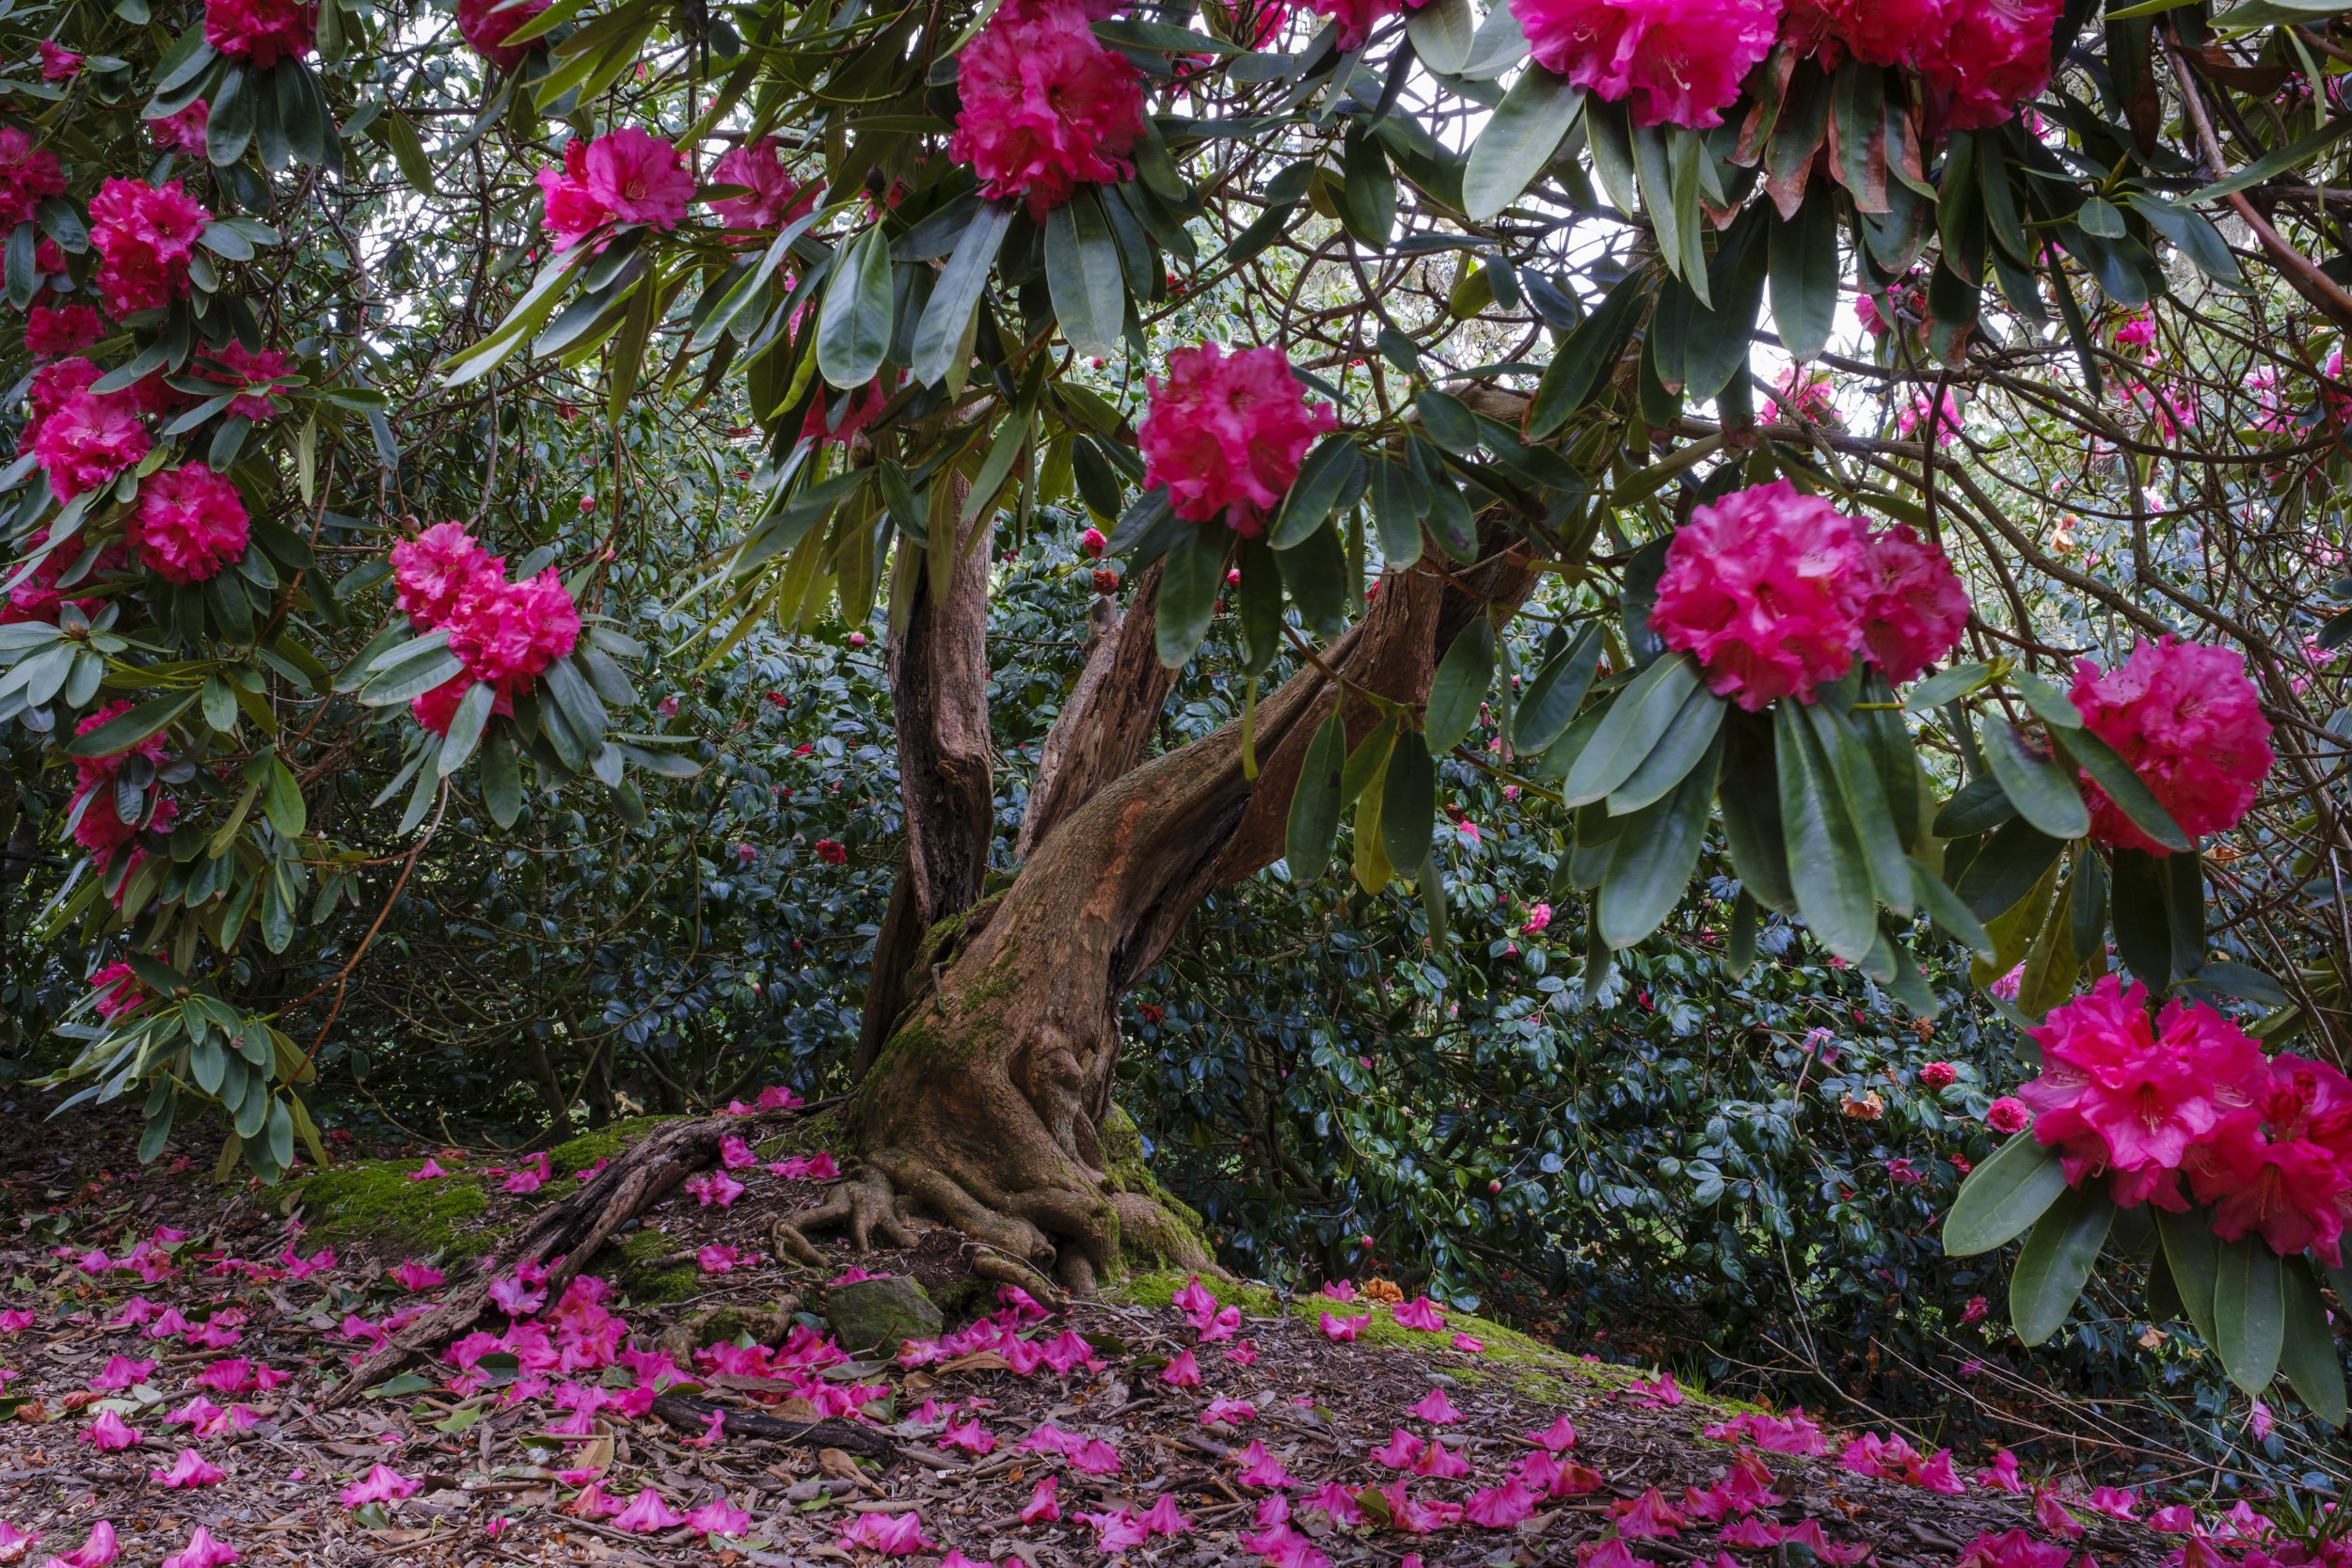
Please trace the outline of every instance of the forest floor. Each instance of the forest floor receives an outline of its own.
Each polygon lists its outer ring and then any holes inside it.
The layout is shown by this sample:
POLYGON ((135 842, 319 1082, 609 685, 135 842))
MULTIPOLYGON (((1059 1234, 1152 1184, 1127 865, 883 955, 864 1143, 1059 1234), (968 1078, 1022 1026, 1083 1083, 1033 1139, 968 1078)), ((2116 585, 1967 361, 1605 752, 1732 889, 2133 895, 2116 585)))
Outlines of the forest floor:
POLYGON ((87 1119, 0 1132, 0 1563, 109 1560, 83 1544, 103 1524, 129 1565, 202 1568, 228 1561, 339 1565, 948 1563, 1209 1565, 1221 1563, 1757 1568, 1867 1560, 1887 1568, 1952 1568, 1979 1538, 2021 1530, 1988 1565, 2154 1568, 2182 1542, 2105 1515, 2081 1497, 2013 1494, 1941 1456, 1883 1451, 1873 1465, 1837 1434, 1551 1351, 1490 1323, 1403 1302, 1373 1281, 1351 1302, 1208 1281, 1209 1307, 1178 1277, 1147 1275, 1054 1315, 974 1282, 966 1307, 990 1316, 889 1358, 844 1355, 817 1313, 853 1272, 921 1275, 941 1254, 841 1256, 832 1279, 777 1263, 766 1242, 773 1220, 818 1201, 822 1118, 792 1124, 721 1181, 673 1194, 596 1260, 568 1298, 489 1313, 479 1337, 333 1409, 321 1395, 376 1338, 459 1282, 514 1225, 622 1146, 622 1129, 558 1148, 537 1194, 503 1192, 513 1171, 456 1160, 353 1163, 280 1190, 213 1181, 196 1140, 142 1168, 129 1123, 87 1119), (854 1444, 759 1435, 827 1416, 848 1416, 854 1444), (652 1389, 677 1384, 662 1348, 693 1380, 678 1390, 735 1415, 737 1431, 652 1389))

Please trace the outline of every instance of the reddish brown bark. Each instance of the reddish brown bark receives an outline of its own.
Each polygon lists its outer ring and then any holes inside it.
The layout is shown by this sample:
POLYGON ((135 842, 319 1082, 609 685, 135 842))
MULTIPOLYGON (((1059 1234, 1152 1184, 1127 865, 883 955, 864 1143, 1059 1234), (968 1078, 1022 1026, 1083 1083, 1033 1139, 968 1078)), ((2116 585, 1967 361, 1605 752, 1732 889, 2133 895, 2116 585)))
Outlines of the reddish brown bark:
POLYGON ((1335 702, 1334 673, 1345 685, 1350 742, 1370 731, 1377 713, 1360 693, 1418 705, 1449 638, 1492 603, 1515 608, 1535 580, 1523 561, 1505 555, 1453 578, 1432 561, 1387 578, 1363 619, 1257 708, 1257 778, 1247 773, 1239 724, 1137 764, 1166 689, 1165 678, 1134 667, 1152 645, 1152 600, 1143 597, 1096 648, 1072 704, 1072 733, 1048 748, 1053 784, 1018 878, 1004 894, 974 908, 948 940, 934 940, 914 1002, 900 1012, 847 1111, 863 1162, 830 1207, 808 1221, 898 1236, 912 1211, 947 1222, 1084 1290, 1124 1253, 1155 1254, 1185 1267, 1208 1266, 1206 1243, 1118 1144, 1111 1093, 1120 1043, 1115 1001, 1162 958, 1184 920, 1209 892, 1252 875, 1280 856, 1289 802, 1308 742, 1335 702), (1121 670, 1137 683, 1131 691, 1112 687, 1121 670))

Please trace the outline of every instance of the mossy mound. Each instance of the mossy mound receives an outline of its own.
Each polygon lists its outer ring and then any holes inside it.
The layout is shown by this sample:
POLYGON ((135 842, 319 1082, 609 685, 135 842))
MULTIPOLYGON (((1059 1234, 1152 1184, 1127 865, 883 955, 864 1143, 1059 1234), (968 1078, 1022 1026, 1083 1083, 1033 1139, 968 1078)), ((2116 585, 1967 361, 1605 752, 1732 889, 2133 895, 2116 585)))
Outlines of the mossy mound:
POLYGON ((677 1239, 656 1229, 640 1229, 616 1243, 607 1243, 596 1262, 633 1304, 644 1306, 675 1303, 694 1296, 703 1289, 703 1277, 691 1257, 675 1262, 681 1248, 677 1239))
POLYGON ((484 1223, 489 1205, 479 1179, 458 1173, 421 1182, 408 1178, 423 1162, 412 1161, 355 1162, 322 1170, 289 1184, 287 1209, 301 1205, 311 1239, 385 1259, 402 1257, 477 1258, 492 1250, 500 1238, 500 1228, 484 1223))
POLYGON ((589 1168, 599 1160, 610 1160, 659 1125, 683 1117, 651 1115, 620 1119, 552 1148, 548 1152, 552 1170, 558 1175, 569 1175, 589 1168))
POLYGON ((837 1108, 796 1117, 784 1125, 778 1132, 755 1147, 763 1159, 772 1161, 798 1155, 811 1156, 820 1153, 832 1153, 838 1164, 853 1151, 853 1142, 837 1108))
POLYGON ((1140 1127, 1116 1103, 1099 1128, 1100 1146, 1105 1164, 1105 1186, 1112 1191, 1150 1197, 1159 1210, 1168 1233, 1155 1237, 1121 1237, 1121 1249, 1130 1266, 1165 1264, 1176 1260, 1168 1247, 1188 1239, 1202 1259, 1216 1255, 1201 1217, 1161 1184, 1144 1158, 1140 1127))

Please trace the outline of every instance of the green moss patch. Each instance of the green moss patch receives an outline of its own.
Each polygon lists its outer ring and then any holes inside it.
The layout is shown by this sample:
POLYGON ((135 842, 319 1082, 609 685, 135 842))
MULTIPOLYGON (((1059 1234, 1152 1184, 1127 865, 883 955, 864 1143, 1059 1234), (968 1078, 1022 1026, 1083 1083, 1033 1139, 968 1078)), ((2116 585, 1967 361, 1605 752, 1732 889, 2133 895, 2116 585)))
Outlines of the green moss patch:
POLYGON ((837 1108, 798 1117, 785 1124, 776 1133, 755 1147, 763 1159, 772 1161, 795 1155, 813 1155, 822 1152, 832 1153, 838 1164, 852 1151, 852 1140, 837 1108))
POLYGON ((702 1291, 702 1276, 691 1258, 673 1262, 681 1249, 678 1239, 650 1228, 637 1231, 616 1244, 608 1243, 601 1256, 617 1259, 607 1266, 614 1282, 635 1305, 665 1304, 688 1299, 702 1291))
POLYGON ((352 1249, 381 1259, 428 1256, 476 1257, 492 1250, 500 1236, 499 1228, 483 1223, 489 1206, 479 1179, 463 1173, 421 1182, 408 1180, 421 1161, 350 1163, 317 1172, 289 1185, 288 1208, 300 1204, 312 1240, 352 1249))
POLYGON ((593 1166, 598 1160, 610 1160, 661 1123, 683 1118, 666 1116, 645 1116, 620 1119, 552 1148, 548 1152, 552 1168, 557 1175, 570 1175, 593 1166))

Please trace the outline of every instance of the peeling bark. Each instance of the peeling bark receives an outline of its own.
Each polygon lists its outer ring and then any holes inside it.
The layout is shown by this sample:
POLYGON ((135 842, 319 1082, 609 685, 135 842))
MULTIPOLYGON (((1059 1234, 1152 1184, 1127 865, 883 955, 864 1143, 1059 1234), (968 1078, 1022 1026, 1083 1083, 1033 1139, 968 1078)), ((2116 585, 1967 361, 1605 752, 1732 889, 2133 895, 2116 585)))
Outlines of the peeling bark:
POLYGON ((894 892, 872 958, 854 1073, 862 1078, 911 999, 927 984, 922 956, 932 926, 971 908, 981 893, 994 817, 986 649, 987 564, 961 547, 952 583, 943 595, 917 546, 901 542, 895 570, 921 576, 905 629, 887 639, 886 664, 892 692, 905 830, 894 892))
POLYGON ((1160 959, 1191 911, 1216 888, 1247 879, 1280 856, 1289 802, 1308 742, 1337 699, 1328 670, 1351 689, 1344 710, 1352 743, 1373 728, 1378 713, 1359 691, 1408 705, 1422 702, 1446 641, 1488 606, 1517 607, 1536 580, 1524 558, 1500 553, 1480 566, 1452 575, 1432 559, 1388 577, 1363 619, 1257 708, 1258 777, 1246 774, 1238 722, 1175 752, 1137 763, 1167 681, 1134 665, 1152 657, 1147 598, 1101 639, 1048 752, 1049 786, 1021 835, 1027 853, 1017 880, 931 949, 922 991, 888 1030, 846 1113, 861 1156, 840 1198, 814 1222, 847 1225, 860 1243, 874 1230, 895 1239, 916 1213, 946 1222, 1083 1291, 1127 1256, 1152 1255, 1186 1269, 1213 1267, 1205 1237, 1122 1148, 1111 1097, 1119 1047, 1116 1001, 1160 959))

